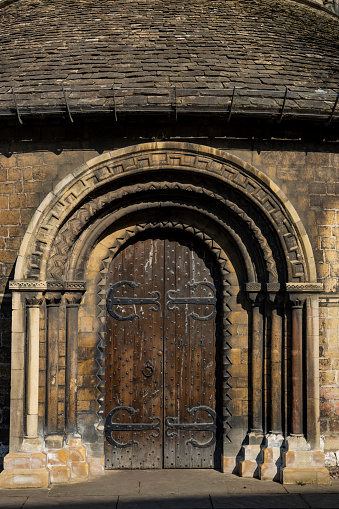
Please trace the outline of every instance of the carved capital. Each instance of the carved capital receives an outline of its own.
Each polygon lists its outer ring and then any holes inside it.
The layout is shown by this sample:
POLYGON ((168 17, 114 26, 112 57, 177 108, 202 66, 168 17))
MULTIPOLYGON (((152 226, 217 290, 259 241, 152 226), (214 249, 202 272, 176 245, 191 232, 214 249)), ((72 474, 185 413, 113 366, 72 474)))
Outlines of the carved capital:
POLYGON ((64 295, 65 302, 67 306, 71 307, 72 306, 79 306, 80 303, 82 298, 83 292, 75 291, 73 292, 66 292, 64 295))
POLYGON ((305 302, 307 297, 307 295, 303 294, 289 294, 289 299, 292 305, 292 309, 303 308, 305 302))
POLYGON ((45 298, 47 306, 57 306, 60 304, 62 295, 61 292, 48 292, 45 294, 45 298))
POLYGON ((30 293, 25 293, 25 302, 27 307, 38 307, 42 304, 43 300, 43 293, 41 292, 28 292, 30 293))
POLYGON ((265 294, 262 290, 264 286, 260 283, 254 282, 250 282, 252 283, 246 283, 245 285, 245 289, 247 296, 248 299, 252 305, 252 306, 259 305, 263 302, 265 298, 265 294))

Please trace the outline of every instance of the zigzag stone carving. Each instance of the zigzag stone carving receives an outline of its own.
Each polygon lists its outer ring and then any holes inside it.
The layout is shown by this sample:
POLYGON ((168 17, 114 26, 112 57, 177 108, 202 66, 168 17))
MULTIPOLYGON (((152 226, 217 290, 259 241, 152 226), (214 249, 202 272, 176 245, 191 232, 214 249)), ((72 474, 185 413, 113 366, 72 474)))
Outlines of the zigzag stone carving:
POLYGON ((36 232, 37 245, 32 250, 28 273, 32 278, 45 277, 40 273, 46 266, 46 261, 55 238, 67 219, 85 198, 96 192, 102 187, 119 179, 122 174, 127 175, 148 171, 156 171, 159 176, 159 170, 175 172, 190 172, 193 176, 199 174, 201 178, 209 179, 214 176, 220 180, 220 184, 229 186, 244 195, 261 210, 279 237, 282 246, 288 254, 287 261, 289 265, 290 278, 301 281, 305 279, 305 264, 297 232, 293 223, 288 213, 278 201, 271 189, 253 173, 255 169, 247 170, 246 162, 243 167, 231 156, 216 155, 216 151, 203 147, 195 149, 191 144, 157 143, 126 149, 102 156, 100 162, 93 162, 91 166, 85 165, 78 171, 65 190, 53 200, 40 222, 36 232))
POLYGON ((276 265, 270 248, 268 242, 255 222, 239 207, 234 203, 220 194, 191 184, 183 184, 176 182, 152 182, 145 184, 139 184, 135 186, 129 186, 114 192, 110 192, 80 207, 65 225, 61 229, 52 248, 48 266, 48 277, 53 279, 63 279, 66 260, 70 249, 73 245, 76 238, 82 229, 96 213, 108 204, 129 194, 136 194, 142 192, 157 192, 160 190, 179 190, 186 192, 201 194, 219 201, 228 207, 244 221, 248 226, 261 247, 270 281, 277 281, 278 277, 276 265))

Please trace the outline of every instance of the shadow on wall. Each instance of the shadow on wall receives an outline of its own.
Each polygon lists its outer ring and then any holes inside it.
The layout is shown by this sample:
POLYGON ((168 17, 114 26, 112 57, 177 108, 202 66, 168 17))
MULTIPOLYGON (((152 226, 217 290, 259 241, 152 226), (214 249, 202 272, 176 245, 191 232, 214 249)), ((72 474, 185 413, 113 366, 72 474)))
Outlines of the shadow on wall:
POLYGON ((10 377, 11 341, 11 296, 7 293, 4 294, 0 303, 0 472, 3 468, 3 458, 8 452, 9 437, 10 391, 10 377))

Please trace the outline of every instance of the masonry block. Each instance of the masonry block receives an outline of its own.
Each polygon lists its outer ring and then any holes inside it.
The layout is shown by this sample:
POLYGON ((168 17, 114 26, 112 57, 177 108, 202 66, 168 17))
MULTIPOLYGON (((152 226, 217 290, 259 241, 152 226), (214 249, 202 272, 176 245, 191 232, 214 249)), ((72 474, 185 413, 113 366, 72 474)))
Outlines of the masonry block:
POLYGON ((0 488, 8 489, 25 488, 47 488, 49 485, 49 472, 47 468, 43 468, 41 469, 24 469, 4 470, 0 475, 0 488))
POLYGON ((69 463, 71 480, 83 480, 88 478, 89 472, 88 463, 84 461, 79 461, 77 462, 73 462, 69 463))
POLYGON ((45 468, 46 464, 46 455, 43 453, 10 453, 5 456, 4 461, 4 470, 34 469, 38 469, 45 468))
POLYGON ((63 466, 67 464, 67 451, 64 449, 50 449, 48 450, 47 451, 47 467, 49 468, 57 466, 63 466))
POLYGON ((255 477, 255 475, 258 471, 258 464, 256 461, 252 460, 243 460, 238 463, 238 468, 239 476, 244 477, 255 477))
POLYGON ((68 447, 67 453, 68 455, 68 462, 74 462, 85 461, 86 457, 86 451, 85 447, 81 446, 77 446, 75 447, 68 447))
POLYGON ((58 465, 60 466, 55 466, 51 467, 50 472, 50 482, 53 483, 65 483, 69 482, 70 478, 70 468, 66 465, 58 465))
POLYGON ((237 471, 236 458, 234 457, 223 457, 223 465, 222 469, 223 473, 235 473, 236 469, 237 471))
POLYGON ((330 484, 330 479, 328 470, 325 467, 321 468, 309 468, 289 467, 283 467, 280 471, 280 482, 283 484, 295 484, 299 485, 308 484, 330 484))
POLYGON ((88 457, 87 462, 89 466, 89 475, 91 476, 102 475, 104 472, 104 459, 103 457, 101 458, 89 458, 88 457))

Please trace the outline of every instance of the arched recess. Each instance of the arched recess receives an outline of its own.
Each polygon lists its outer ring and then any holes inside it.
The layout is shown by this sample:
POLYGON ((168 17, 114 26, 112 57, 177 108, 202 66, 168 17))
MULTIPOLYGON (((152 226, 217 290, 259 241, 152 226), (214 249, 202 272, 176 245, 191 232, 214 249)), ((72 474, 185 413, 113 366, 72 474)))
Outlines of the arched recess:
POLYGON ((215 255, 223 275, 224 455, 235 456, 247 432, 261 438, 267 433, 282 434, 305 434, 313 446, 318 440, 317 362, 315 352, 317 344, 316 301, 314 294, 322 288, 317 282, 313 255, 307 235, 295 210, 277 186, 266 175, 232 155, 214 149, 185 143, 151 143, 119 150, 95 158, 71 173, 43 201, 32 220, 22 243, 15 272, 15 280, 11 285, 14 295, 13 322, 23 324, 26 313, 28 327, 13 331, 13 351, 21 351, 27 338, 29 355, 16 364, 12 376, 23 388, 23 379, 28 378, 28 389, 21 399, 13 400, 12 412, 22 416, 23 426, 11 430, 11 448, 20 448, 24 436, 31 437, 80 433, 94 456, 102 455, 104 410, 102 406, 105 383, 103 361, 105 354, 105 287, 107 267, 117 251, 133 236, 148 229, 177 229, 199 238, 215 255), (232 358, 230 350, 236 351, 236 341, 243 334, 247 338, 242 352, 248 351, 248 363, 232 358), (307 330, 293 328, 294 318, 300 320, 306 300, 307 313, 307 330), (39 368, 35 360, 40 336, 41 386, 38 388, 39 368), (235 408, 241 388, 246 392, 240 411, 235 408), (284 362, 284 349, 292 350, 292 364, 284 362), (95 363, 96 371, 84 372, 86 364, 95 363), (307 386, 307 393, 297 400, 293 397, 307 386), (228 380, 231 376, 239 382, 235 388, 228 380), (265 369, 264 351, 270 356, 265 369), (307 370, 299 370, 305 359, 307 370), (243 418, 247 403, 250 407, 243 418))

